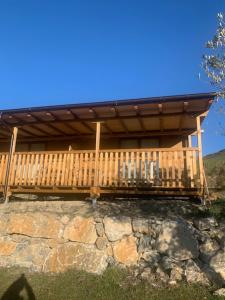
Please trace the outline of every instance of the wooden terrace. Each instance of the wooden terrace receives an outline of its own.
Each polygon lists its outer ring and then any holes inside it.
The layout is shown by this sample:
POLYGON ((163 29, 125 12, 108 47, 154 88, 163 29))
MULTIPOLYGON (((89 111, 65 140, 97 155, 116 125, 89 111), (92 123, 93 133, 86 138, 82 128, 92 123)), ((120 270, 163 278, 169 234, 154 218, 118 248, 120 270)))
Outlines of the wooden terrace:
POLYGON ((188 95, 103 102, 22 109, 1 111, 0 126, 0 191, 7 200, 12 193, 85 193, 96 197, 102 194, 166 195, 187 196, 202 196, 205 191, 204 167, 202 159, 201 124, 207 114, 215 94, 210 94, 188 95), (196 141, 194 146, 194 139, 196 135, 196 141))

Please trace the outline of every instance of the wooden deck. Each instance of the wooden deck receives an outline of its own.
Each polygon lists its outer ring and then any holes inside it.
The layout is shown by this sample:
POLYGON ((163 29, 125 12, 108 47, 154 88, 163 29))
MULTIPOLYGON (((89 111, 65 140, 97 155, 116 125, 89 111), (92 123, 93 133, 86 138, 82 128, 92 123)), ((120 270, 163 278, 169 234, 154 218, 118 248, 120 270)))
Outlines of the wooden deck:
MULTIPOLYGON (((181 196, 183 190, 191 192, 196 191, 200 188, 199 163, 199 152, 198 148, 184 148, 180 149, 162 148, 156 149, 132 149, 100 150, 96 156, 96 151, 66 151, 22 152, 15 152, 12 157, 8 185, 11 192, 37 192, 90 193, 90 188, 97 187, 101 192, 130 193, 157 193, 165 191, 171 192, 178 191, 181 196)), ((0 192, 4 189, 9 153, 0 153, 0 192)))

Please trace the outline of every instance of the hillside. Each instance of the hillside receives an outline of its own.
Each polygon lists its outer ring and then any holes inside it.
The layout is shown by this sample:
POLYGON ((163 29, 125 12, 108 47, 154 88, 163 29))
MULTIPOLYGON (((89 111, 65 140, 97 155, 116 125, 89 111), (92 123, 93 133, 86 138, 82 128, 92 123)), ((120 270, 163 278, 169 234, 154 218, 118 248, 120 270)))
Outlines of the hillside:
POLYGON ((225 149, 218 152, 208 155, 204 157, 204 162, 205 170, 208 181, 209 187, 214 188, 225 188, 225 149))

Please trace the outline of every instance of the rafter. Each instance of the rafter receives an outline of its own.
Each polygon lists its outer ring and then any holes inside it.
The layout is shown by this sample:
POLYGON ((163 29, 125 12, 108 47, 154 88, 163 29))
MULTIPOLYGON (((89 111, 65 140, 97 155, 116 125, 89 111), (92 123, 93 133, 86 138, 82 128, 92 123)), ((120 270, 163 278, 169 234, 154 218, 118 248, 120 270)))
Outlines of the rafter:
POLYGON ((72 121, 77 121, 81 123, 85 128, 92 132, 94 132, 94 129, 87 124, 86 125, 85 121, 80 119, 77 115, 77 114, 72 111, 73 110, 68 109, 69 112, 70 110, 70 112, 74 118, 74 120, 69 120, 72 121))
MULTIPOLYGON (((66 135, 66 133, 60 129, 56 127, 51 123, 49 123, 48 120, 45 124, 49 127, 53 129, 54 131, 58 132, 63 135, 66 135)), ((40 118, 36 116, 31 113, 30 114, 32 117, 33 118, 37 121, 35 122, 42 123, 43 123, 43 119, 40 118)), ((32 126, 32 123, 29 124, 32 126)), ((56 121, 55 118, 54 121, 56 121)))
POLYGON ((113 108, 114 110, 116 119, 119 119, 120 123, 123 128, 123 130, 127 133, 129 133, 129 131, 123 119, 121 118, 120 117, 118 110, 118 108, 114 106, 113 108))
MULTIPOLYGON (((99 118, 99 116, 95 109, 94 108, 90 108, 89 111, 90 112, 92 112, 94 117, 95 118, 99 118)), ((108 132, 112 133, 112 131, 108 125, 104 122, 100 123, 105 127, 108 132)))
MULTIPOLYGON (((183 116, 180 116, 179 121, 179 131, 181 131, 182 130, 183 122, 186 116, 185 115, 185 114, 183 116)), ((183 102, 183 109, 182 110, 184 113, 186 113, 188 108, 189 102, 183 102)))
MULTIPOLYGON (((63 120, 57 116, 57 115, 50 111, 47 111, 47 113, 49 113, 54 120, 59 122, 63 122, 63 120)), ((76 129, 69 123, 65 123, 64 125, 71 130, 77 133, 77 134, 81 134, 81 132, 76 129)))
POLYGON ((142 131, 146 131, 146 129, 144 125, 143 121, 141 117, 139 107, 138 106, 134 106, 135 112, 136 110, 136 115, 139 122, 140 128, 141 126, 142 131))
POLYGON ((163 120, 163 116, 162 118, 163 112, 163 104, 161 103, 159 103, 158 106, 159 115, 160 129, 161 132, 164 131, 163 120))
MULTIPOLYGON (((117 115, 105 117, 100 117, 96 119, 92 117, 90 118, 86 118, 80 119, 78 116, 76 119, 76 115, 75 113, 71 111, 71 113, 74 117, 74 119, 64 120, 60 121, 63 122, 63 123, 72 122, 81 122, 82 124, 85 122, 108 121, 106 120, 116 120, 118 119, 122 121, 123 120, 127 120, 132 119, 136 116, 135 115, 123 116, 115 116, 117 115)), ((39 123, 46 124, 51 124, 58 123, 59 121, 53 120, 48 120, 48 121, 40 119, 40 121, 26 122, 21 122, 10 124, 9 122, 8 125, 12 127, 15 126, 31 125, 32 126, 35 124, 41 124, 39 123)), ((193 111, 191 112, 189 111, 185 113, 180 112, 174 113, 170 113, 172 112, 167 113, 163 112, 161 115, 162 117, 171 116, 178 117, 176 116, 187 115, 196 117, 202 113, 199 111, 193 111)), ((149 118, 153 117, 154 118, 158 116, 160 116, 153 113, 149 113, 151 114, 146 114, 141 117, 145 118, 149 118)), ((84 126, 88 126, 90 130, 94 132, 94 130, 86 124, 84 126)))

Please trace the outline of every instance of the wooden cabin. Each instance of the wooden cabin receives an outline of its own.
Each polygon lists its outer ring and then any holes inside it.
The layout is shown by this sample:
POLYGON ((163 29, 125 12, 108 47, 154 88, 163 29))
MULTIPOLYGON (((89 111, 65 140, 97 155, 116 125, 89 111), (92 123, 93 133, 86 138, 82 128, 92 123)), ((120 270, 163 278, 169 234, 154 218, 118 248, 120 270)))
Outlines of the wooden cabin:
POLYGON ((201 124, 207 114, 215 96, 213 93, 121 100, 28 108, 4 110, 0 111, 0 190, 6 199, 13 193, 62 193, 84 193, 97 196, 104 194, 123 195, 127 194, 140 195, 161 195, 202 197, 206 189, 202 156, 202 137, 201 124))

